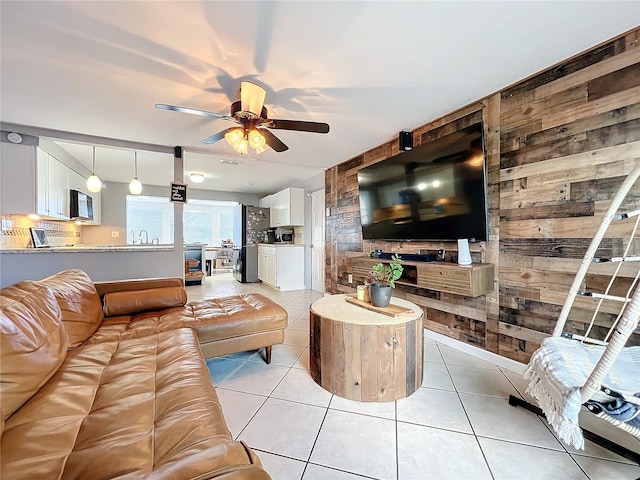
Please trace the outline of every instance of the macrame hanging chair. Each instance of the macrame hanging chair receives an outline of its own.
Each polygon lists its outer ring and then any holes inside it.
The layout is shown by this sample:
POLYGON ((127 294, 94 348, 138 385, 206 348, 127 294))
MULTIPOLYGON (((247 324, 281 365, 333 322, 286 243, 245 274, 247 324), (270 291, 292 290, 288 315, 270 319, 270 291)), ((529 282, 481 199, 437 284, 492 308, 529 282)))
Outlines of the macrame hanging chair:
MULTIPOLYGON (((539 349, 532 355, 524 377, 529 380, 528 393, 538 401, 539 409, 516 397, 510 397, 510 404, 523 406, 545 416, 562 441, 579 449, 584 448, 584 437, 639 463, 640 454, 580 428, 578 419, 582 405, 594 414, 640 439, 640 346, 631 346, 640 343, 640 290, 638 286, 640 274, 640 238, 636 238, 640 224, 640 210, 619 213, 620 208, 640 176, 640 161, 636 161, 636 165, 623 182, 613 199, 585 255, 572 284, 551 337, 546 338, 539 349), (620 238, 619 232, 630 233, 619 256, 597 256, 603 238, 620 238), (584 289, 585 279, 590 274, 609 279, 599 292, 584 289), (591 318, 585 325, 584 331, 575 332, 575 326, 584 323, 585 306, 592 309, 591 318)), ((637 190, 628 203, 637 205, 637 190)))

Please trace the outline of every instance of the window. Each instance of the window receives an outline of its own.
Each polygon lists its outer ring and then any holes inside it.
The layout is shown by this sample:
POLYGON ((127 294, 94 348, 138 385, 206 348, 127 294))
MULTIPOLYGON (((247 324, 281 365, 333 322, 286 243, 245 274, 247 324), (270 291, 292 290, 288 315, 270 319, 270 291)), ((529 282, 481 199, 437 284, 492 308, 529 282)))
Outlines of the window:
MULTIPOLYGON (((184 243, 205 243, 209 245, 219 246, 223 240, 232 238, 234 217, 233 210, 237 202, 202 200, 193 199, 183 207, 184 243)), ((126 206, 126 223, 129 234, 128 243, 147 241, 144 233, 140 236, 141 230, 146 230, 149 234, 149 242, 157 238, 160 244, 174 243, 173 234, 174 206, 166 197, 156 197, 127 195, 126 206)))

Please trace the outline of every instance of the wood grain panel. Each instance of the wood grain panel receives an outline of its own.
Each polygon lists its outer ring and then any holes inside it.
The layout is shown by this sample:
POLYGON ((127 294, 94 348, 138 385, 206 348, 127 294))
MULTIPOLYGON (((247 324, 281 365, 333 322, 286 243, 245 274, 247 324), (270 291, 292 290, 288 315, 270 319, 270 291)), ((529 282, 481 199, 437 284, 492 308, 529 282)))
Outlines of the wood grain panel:
POLYGON ((591 80, 588 84, 588 100, 591 101, 597 100, 606 96, 640 86, 640 64, 636 63, 591 80))
POLYGON ((504 209, 500 211, 500 220, 507 221, 526 220, 550 218, 565 218, 572 217, 593 216, 594 212, 594 203, 588 202, 564 202, 556 205, 538 206, 514 209, 504 209))
POLYGON ((592 102, 588 102, 570 109, 562 110, 556 110, 542 117, 542 128, 546 129, 569 123, 588 116, 595 115, 612 110, 621 108, 636 102, 640 95, 640 87, 635 87, 624 91, 609 95, 592 102))
POLYGON ((511 180, 530 176, 561 172, 568 169, 587 167, 606 164, 619 160, 628 159, 632 159, 640 157, 640 142, 628 143, 617 145, 593 151, 584 152, 559 158, 555 158, 530 164, 519 165, 515 167, 507 168, 501 171, 501 181, 511 180))
POLYGON ((640 60, 640 54, 638 50, 630 49, 609 58, 600 61, 568 75, 553 82, 540 86, 535 89, 535 98, 539 99, 570 88, 588 81, 606 76, 611 73, 625 68, 638 63, 640 60))
POLYGON ((633 103, 633 104, 605 112, 592 116, 582 118, 571 123, 552 128, 541 130, 541 124, 531 131, 526 132, 519 128, 506 131, 501 141, 501 150, 504 154, 526 147, 530 147, 556 141, 563 138, 572 138, 576 136, 598 128, 605 128, 618 123, 640 118, 640 103, 633 103))
MULTIPOLYGON (((525 80, 513 86, 502 91, 502 97, 503 99, 520 94, 524 92, 538 88, 544 85, 550 84, 576 72, 582 72, 585 68, 612 57, 626 49, 626 43, 624 38, 617 38, 609 42, 597 47, 584 54, 575 56, 525 80)), ((564 90, 571 87, 570 85, 563 88, 564 90)))
POLYGON ((568 156, 632 142, 640 140, 640 119, 631 119, 625 122, 621 122, 568 136, 558 138, 545 143, 540 143, 530 146, 525 146, 510 152, 503 153, 501 160, 501 168, 507 168, 534 163, 541 161, 568 156))
MULTIPOLYGON (((582 259, 591 242, 591 238, 565 238, 557 237, 555 238, 505 238, 500 241, 500 250, 501 254, 515 254, 524 256, 539 257, 556 257, 582 259)), ((604 238, 596 252, 596 256, 608 257, 612 256, 613 250, 613 240, 604 238)), ((511 257, 504 257, 506 262, 511 257)), ((516 266, 512 261, 511 265, 516 266)))

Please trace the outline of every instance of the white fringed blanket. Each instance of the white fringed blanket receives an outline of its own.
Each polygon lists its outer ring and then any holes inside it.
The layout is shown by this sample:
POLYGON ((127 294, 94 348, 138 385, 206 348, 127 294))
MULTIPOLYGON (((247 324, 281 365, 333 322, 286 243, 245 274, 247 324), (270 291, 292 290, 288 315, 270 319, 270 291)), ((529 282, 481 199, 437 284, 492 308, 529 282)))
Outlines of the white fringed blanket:
MULTIPOLYGON (((530 382, 526 392, 535 398, 552 426, 562 441, 579 449, 584 449, 584 439, 578 424, 578 418, 581 406, 579 388, 584 384, 606 347, 587 345, 575 340, 559 337, 547 337, 539 348, 532 356, 524 377, 530 382)), ((613 366, 601 384, 625 398, 633 397, 640 391, 640 347, 628 347, 623 349, 613 366)), ((613 397, 597 391, 592 400, 604 404, 610 403, 613 397)), ((638 419, 637 412, 634 418, 638 419)))

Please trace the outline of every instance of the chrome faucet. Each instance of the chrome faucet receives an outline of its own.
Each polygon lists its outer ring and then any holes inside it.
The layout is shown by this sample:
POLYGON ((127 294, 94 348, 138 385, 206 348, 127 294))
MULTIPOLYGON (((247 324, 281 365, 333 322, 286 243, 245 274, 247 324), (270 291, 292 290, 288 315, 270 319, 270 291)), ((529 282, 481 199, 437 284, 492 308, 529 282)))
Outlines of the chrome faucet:
POLYGON ((131 231, 130 232, 132 236, 132 244, 136 245, 134 244, 136 243, 135 240, 135 233, 133 230, 131 231))
POLYGON ((155 237, 157 238, 152 239, 151 243, 152 245, 155 244, 159 245, 159 238, 155 237))
MULTIPOLYGON (((139 238, 142 237, 142 233, 143 231, 146 235, 146 239, 144 243, 144 244, 148 244, 149 242, 149 236, 147 231, 143 229, 144 230, 141 230, 139 234, 139 238)), ((141 239, 141 244, 143 243, 141 239)))

